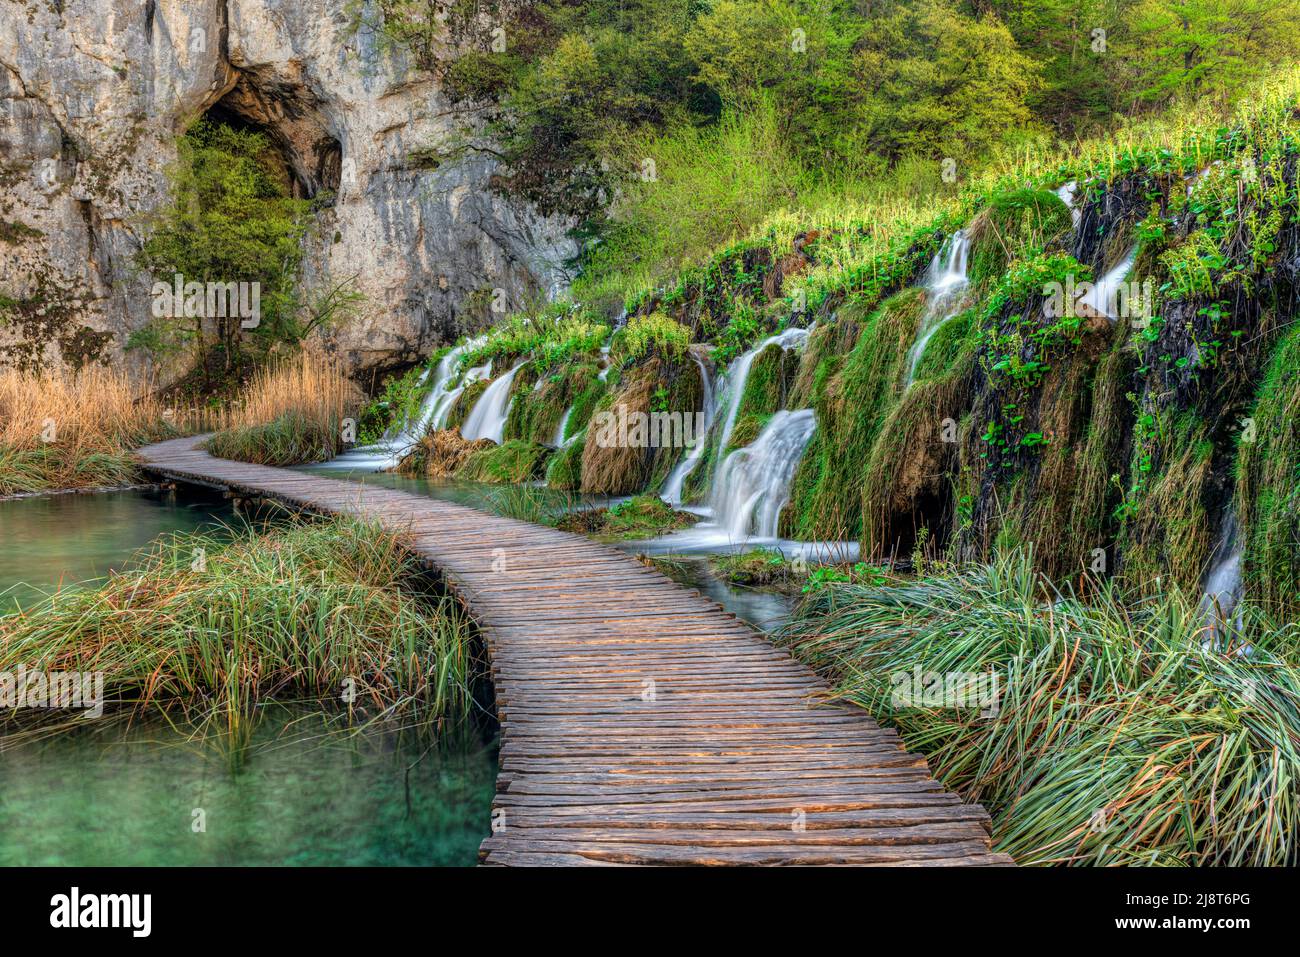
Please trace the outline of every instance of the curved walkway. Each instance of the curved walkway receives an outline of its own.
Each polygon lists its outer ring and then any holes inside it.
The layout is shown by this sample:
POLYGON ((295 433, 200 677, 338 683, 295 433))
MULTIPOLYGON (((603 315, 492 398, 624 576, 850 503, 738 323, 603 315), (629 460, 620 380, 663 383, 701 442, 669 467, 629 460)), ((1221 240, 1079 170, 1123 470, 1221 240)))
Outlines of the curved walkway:
POLYGON ((990 851, 988 814, 978 805, 965 804, 931 778, 924 757, 903 751, 896 730, 884 729, 860 709, 826 702, 828 687, 817 675, 715 604, 615 549, 563 532, 400 491, 211 457, 190 437, 151 445, 138 453, 146 469, 171 479, 217 486, 322 512, 361 513, 404 536, 409 546, 436 566, 469 607, 487 639, 503 740, 492 831, 479 852, 486 864, 844 864, 975 865, 1010 864, 1010 857, 990 851))

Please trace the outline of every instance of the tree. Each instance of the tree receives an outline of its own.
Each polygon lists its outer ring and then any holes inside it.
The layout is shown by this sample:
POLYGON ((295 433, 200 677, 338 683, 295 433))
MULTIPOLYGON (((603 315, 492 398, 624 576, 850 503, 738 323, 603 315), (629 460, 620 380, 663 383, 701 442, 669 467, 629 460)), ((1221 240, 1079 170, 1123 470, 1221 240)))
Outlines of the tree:
POLYGON ((257 283, 260 316, 252 328, 242 316, 185 315, 177 304, 133 337, 129 345, 161 355, 189 352, 207 387, 215 374, 236 375, 248 359, 264 355, 278 342, 296 342, 301 335, 296 284, 301 255, 301 242, 309 221, 310 202, 290 198, 286 173, 263 134, 201 120, 180 139, 178 160, 172 171, 172 198, 145 223, 149 233, 136 259, 137 267, 168 287, 179 274, 184 283, 257 283))

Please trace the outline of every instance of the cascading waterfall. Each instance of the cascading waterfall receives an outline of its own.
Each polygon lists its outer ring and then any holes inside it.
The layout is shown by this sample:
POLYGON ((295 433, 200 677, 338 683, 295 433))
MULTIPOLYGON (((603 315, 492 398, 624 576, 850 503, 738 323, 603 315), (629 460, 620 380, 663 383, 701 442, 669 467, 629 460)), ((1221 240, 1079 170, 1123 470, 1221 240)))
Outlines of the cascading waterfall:
MULTIPOLYGON (((469 383, 490 374, 490 363, 466 371, 463 376, 457 374, 461 357, 486 341, 481 337, 450 349, 433 372, 433 382, 415 417, 411 420, 392 424, 378 443, 349 450, 324 465, 341 469, 378 471, 394 468, 428 430, 441 427, 455 401, 469 383)), ((429 379, 429 373, 427 369, 421 377, 421 384, 429 379)))
POLYGON ((753 443, 730 454, 722 464, 711 497, 714 523, 733 541, 752 535, 761 538, 777 537, 780 512, 789 499, 790 482, 804 451, 816 428, 814 410, 803 409, 796 411, 782 410, 775 413, 753 443))
POLYGON ((478 337, 452 349, 441 360, 436 370, 434 384, 423 402, 415 423, 405 430, 414 442, 423 436, 427 430, 441 428, 451 407, 467 385, 489 374, 491 363, 468 370, 458 379, 457 372, 461 357, 482 345, 486 338, 478 337))
POLYGON ((1082 216, 1082 212, 1078 200, 1078 187, 1076 181, 1069 181, 1056 190, 1056 194, 1071 212, 1073 226, 1077 227, 1082 216))
POLYGON ((1137 248, 1136 243, 1113 268, 1103 275, 1079 301, 1078 309, 1085 308, 1112 321, 1118 319, 1120 306, 1117 300, 1120 287, 1132 269, 1137 257, 1137 248))
POLYGON ((726 371, 725 384, 727 399, 727 409, 717 444, 718 450, 725 450, 735 425, 750 369, 755 358, 771 345, 778 344, 784 350, 804 345, 815 326, 815 322, 807 328, 791 328, 764 340, 738 358, 726 371))
POLYGON ((498 443, 502 442, 505 424, 510 410, 513 380, 518 371, 525 363, 521 361, 489 385, 468 415, 461 430, 463 437, 468 440, 486 438, 498 443))
MULTIPOLYGON (((698 536, 716 536, 731 543, 749 537, 775 538, 780 514, 789 497, 789 484, 817 424, 812 409, 776 411, 752 444, 729 453, 720 463, 708 495, 713 521, 697 525, 698 536)), ((814 326, 803 329, 788 329, 763 341, 737 359, 725 374, 726 410, 718 409, 717 390, 706 387, 706 407, 713 405, 713 419, 722 411, 714 446, 720 455, 726 448, 735 425, 750 369, 755 358, 773 343, 786 350, 804 345, 814 326)), ((669 477, 662 494, 670 503, 680 504, 683 482, 704 455, 705 444, 701 441, 669 477)))
POLYGON ((694 437, 694 443, 683 458, 674 468, 666 480, 661 493, 662 499, 675 506, 681 504, 684 482, 700 462, 708 446, 707 437, 716 416, 717 404, 713 381, 706 364, 692 352, 692 357, 699 370, 703 387, 703 431, 694 437))
POLYGON ((551 444, 557 448, 564 448, 570 443, 565 440, 565 432, 573 410, 572 404, 565 411, 560 421, 556 432, 551 444))
POLYGON ((1209 570, 1206 576, 1201 608, 1209 627, 1217 639, 1234 630, 1236 619, 1235 613, 1242 594, 1241 566, 1243 550, 1239 537, 1235 509, 1228 507, 1221 526, 1219 541, 1209 570))
POLYGON ((907 357, 907 372, 904 388, 914 383, 916 372, 927 345, 937 331, 960 312, 964 295, 969 285, 967 269, 970 242, 964 230, 958 230, 950 237, 929 265, 923 285, 927 292, 926 308, 919 325, 917 338, 907 357))

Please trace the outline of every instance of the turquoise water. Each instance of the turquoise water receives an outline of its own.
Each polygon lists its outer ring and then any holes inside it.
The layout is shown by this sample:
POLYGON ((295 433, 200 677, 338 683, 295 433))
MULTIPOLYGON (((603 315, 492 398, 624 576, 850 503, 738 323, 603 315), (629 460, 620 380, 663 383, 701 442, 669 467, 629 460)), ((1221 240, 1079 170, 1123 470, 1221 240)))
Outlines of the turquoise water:
POLYGON ((479 844, 489 831, 496 763, 490 750, 474 746, 442 754, 410 734, 326 735, 321 717, 286 713, 263 720, 246 762, 234 773, 216 749, 192 743, 183 732, 161 725, 71 735, 0 750, 0 866, 30 865, 71 866, 302 865, 322 866, 473 865, 479 844))
MULTIPOLYGON (((0 725, 0 865, 473 865, 479 843, 488 834, 496 767, 495 753, 471 733, 466 741, 431 750, 428 741, 411 733, 337 734, 320 713, 278 708, 263 717, 246 759, 236 771, 218 749, 160 721, 128 728, 123 722, 97 722, 83 731, 41 741, 19 740, 0 725), (203 829, 195 831, 195 809, 202 810, 203 829)), ((93 582, 126 565, 137 550, 164 533, 219 530, 237 518, 222 497, 186 488, 177 493, 137 491, 0 501, 0 616, 20 605, 30 610, 43 591, 93 582)))
POLYGON ((232 508, 218 494, 199 491, 176 493, 152 490, 129 490, 114 492, 33 497, 0 501, 0 614, 30 604, 48 590, 99 579, 124 566, 135 551, 165 533, 214 528, 233 517, 232 508))

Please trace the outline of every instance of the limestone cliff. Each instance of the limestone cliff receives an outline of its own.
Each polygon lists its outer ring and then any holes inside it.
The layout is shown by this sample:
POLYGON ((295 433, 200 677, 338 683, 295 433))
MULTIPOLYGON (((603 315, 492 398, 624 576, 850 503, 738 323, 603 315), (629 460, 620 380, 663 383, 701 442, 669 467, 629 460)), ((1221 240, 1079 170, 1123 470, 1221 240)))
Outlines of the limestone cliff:
POLYGON ((151 277, 135 274, 131 266, 147 213, 165 197, 178 134, 204 112, 264 129, 290 166, 299 195, 334 194, 308 237, 302 281, 315 288, 351 276, 366 299, 360 315, 335 337, 338 346, 358 373, 402 366, 462 332, 488 322, 493 289, 511 307, 566 285, 565 263, 576 253, 564 222, 546 218, 490 189, 496 162, 475 128, 448 102, 436 78, 349 21, 347 0, 0 0, 0 365, 74 364, 97 359, 141 364, 141 357, 121 353, 127 334, 149 318, 151 277))

